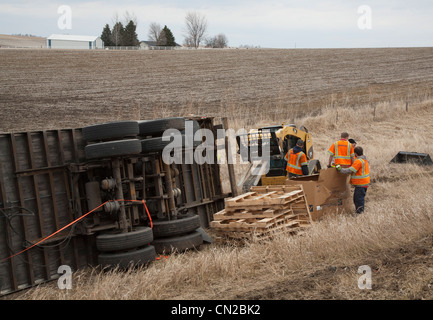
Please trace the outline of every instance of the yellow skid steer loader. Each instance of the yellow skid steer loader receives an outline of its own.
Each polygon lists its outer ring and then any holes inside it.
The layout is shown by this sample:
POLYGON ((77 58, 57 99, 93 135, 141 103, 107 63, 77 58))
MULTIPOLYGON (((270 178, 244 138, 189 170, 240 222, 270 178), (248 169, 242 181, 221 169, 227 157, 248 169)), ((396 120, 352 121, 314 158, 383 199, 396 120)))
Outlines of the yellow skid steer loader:
POLYGON ((283 125, 269 126, 263 127, 245 134, 241 134, 236 136, 238 147, 243 161, 250 162, 249 168, 240 181, 238 185, 242 185, 242 191, 247 192, 252 186, 261 185, 280 185, 284 184, 287 177, 285 156, 289 150, 295 146, 298 139, 304 140, 304 153, 306 154, 308 162, 309 175, 318 173, 321 168, 320 161, 314 158, 313 145, 311 135, 303 125, 299 129, 293 124, 283 125), (269 150, 268 164, 263 163, 263 150, 269 150))

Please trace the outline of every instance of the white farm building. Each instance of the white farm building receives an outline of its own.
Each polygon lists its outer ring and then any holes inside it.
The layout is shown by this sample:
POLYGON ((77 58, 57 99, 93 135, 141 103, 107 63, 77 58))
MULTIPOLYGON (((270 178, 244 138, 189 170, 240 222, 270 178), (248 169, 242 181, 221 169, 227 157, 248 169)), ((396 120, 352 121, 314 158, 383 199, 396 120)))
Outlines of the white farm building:
POLYGON ((94 36, 71 35, 53 34, 47 38, 47 48, 58 49, 104 49, 104 44, 100 37, 94 36))

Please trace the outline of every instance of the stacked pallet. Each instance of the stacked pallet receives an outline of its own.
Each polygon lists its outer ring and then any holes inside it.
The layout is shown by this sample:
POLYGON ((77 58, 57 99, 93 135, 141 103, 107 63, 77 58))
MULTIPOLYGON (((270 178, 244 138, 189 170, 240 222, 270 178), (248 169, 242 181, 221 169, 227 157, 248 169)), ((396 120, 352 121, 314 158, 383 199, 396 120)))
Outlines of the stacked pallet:
POLYGON ((244 241, 254 239, 261 240, 268 239, 277 234, 285 233, 290 234, 296 234, 301 230, 310 226, 312 222, 309 209, 303 189, 302 185, 291 186, 281 185, 275 185, 271 186, 260 186, 252 187, 249 192, 233 198, 225 200, 225 209, 214 214, 214 220, 209 224, 218 241, 237 240, 244 241))

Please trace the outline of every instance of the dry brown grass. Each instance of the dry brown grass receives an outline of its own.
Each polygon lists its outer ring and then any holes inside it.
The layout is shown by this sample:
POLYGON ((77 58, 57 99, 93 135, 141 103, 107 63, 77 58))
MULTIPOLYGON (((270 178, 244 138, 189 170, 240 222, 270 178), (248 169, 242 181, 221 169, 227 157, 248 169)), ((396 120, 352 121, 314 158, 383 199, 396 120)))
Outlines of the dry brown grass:
POLYGON ((349 128, 351 133, 365 149, 371 164, 374 182, 367 194, 366 212, 360 216, 342 215, 327 218, 315 224, 305 235, 296 237, 280 236, 266 243, 252 243, 243 247, 217 244, 205 245, 198 251, 170 255, 168 259, 156 261, 148 267, 128 272, 100 272, 96 269, 76 272, 73 279, 74 289, 67 291, 58 290, 55 283, 31 289, 17 298, 25 299, 294 299, 432 299, 433 275, 433 224, 432 205, 433 170, 429 167, 406 164, 389 164, 389 160, 401 149, 433 154, 432 148, 429 144, 432 101, 428 100, 412 106, 407 114, 401 104, 381 104, 376 111, 381 111, 374 122, 366 107, 361 107, 356 110, 341 108, 324 111, 322 115, 298 120, 311 128, 319 157, 324 158, 329 142, 336 138, 342 129, 349 128), (373 270, 373 290, 359 290, 358 285, 358 268, 362 265, 369 265, 373 270), (335 116, 337 110, 339 114, 338 122, 335 116))

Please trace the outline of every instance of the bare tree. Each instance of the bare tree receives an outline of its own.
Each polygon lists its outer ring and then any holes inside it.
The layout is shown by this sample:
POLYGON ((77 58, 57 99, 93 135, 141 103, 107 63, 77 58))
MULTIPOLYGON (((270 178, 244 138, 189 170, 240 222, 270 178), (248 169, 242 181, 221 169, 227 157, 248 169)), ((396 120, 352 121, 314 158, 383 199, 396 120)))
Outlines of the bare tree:
POLYGON ((159 44, 162 30, 161 26, 158 23, 152 22, 149 27, 148 39, 151 41, 155 41, 157 44, 157 45, 159 44))
POLYGON ((121 22, 117 22, 113 27, 111 35, 111 39, 112 43, 116 46, 118 46, 122 45, 122 40, 124 32, 124 28, 122 23, 121 22))
POLYGON ((122 22, 122 25, 126 25, 131 21, 133 21, 134 25, 138 26, 137 25, 138 21, 136 14, 135 16, 135 13, 130 13, 126 10, 123 15, 123 21, 121 21, 119 17, 119 14, 116 10, 114 13, 112 17, 112 25, 114 25, 119 22, 122 22))
POLYGON ((184 45, 187 47, 194 47, 194 44, 192 39, 188 37, 186 37, 184 41, 184 45))
POLYGON ((163 29, 160 33, 157 43, 158 46, 165 46, 167 43, 167 38, 166 34, 164 30, 163 29))
POLYGON ((218 34, 215 38, 215 47, 218 48, 224 48, 228 46, 228 40, 225 34, 218 34))
POLYGON ((136 27, 138 22, 137 16, 133 13, 130 13, 126 10, 124 14, 124 20, 123 24, 126 26, 131 20, 136 27))
POLYGON ((120 22, 119 17, 119 15, 117 11, 115 12, 114 13, 112 18, 112 22, 111 20, 113 27, 116 23, 120 22))
POLYGON ((228 46, 228 42, 227 37, 223 34, 219 34, 216 36, 205 39, 206 47, 215 48, 224 48, 228 46))
POLYGON ((205 16, 200 14, 196 12, 188 12, 185 18, 186 28, 185 44, 188 46, 191 46, 195 48, 198 48, 200 44, 204 39, 207 28, 207 21, 205 16))

